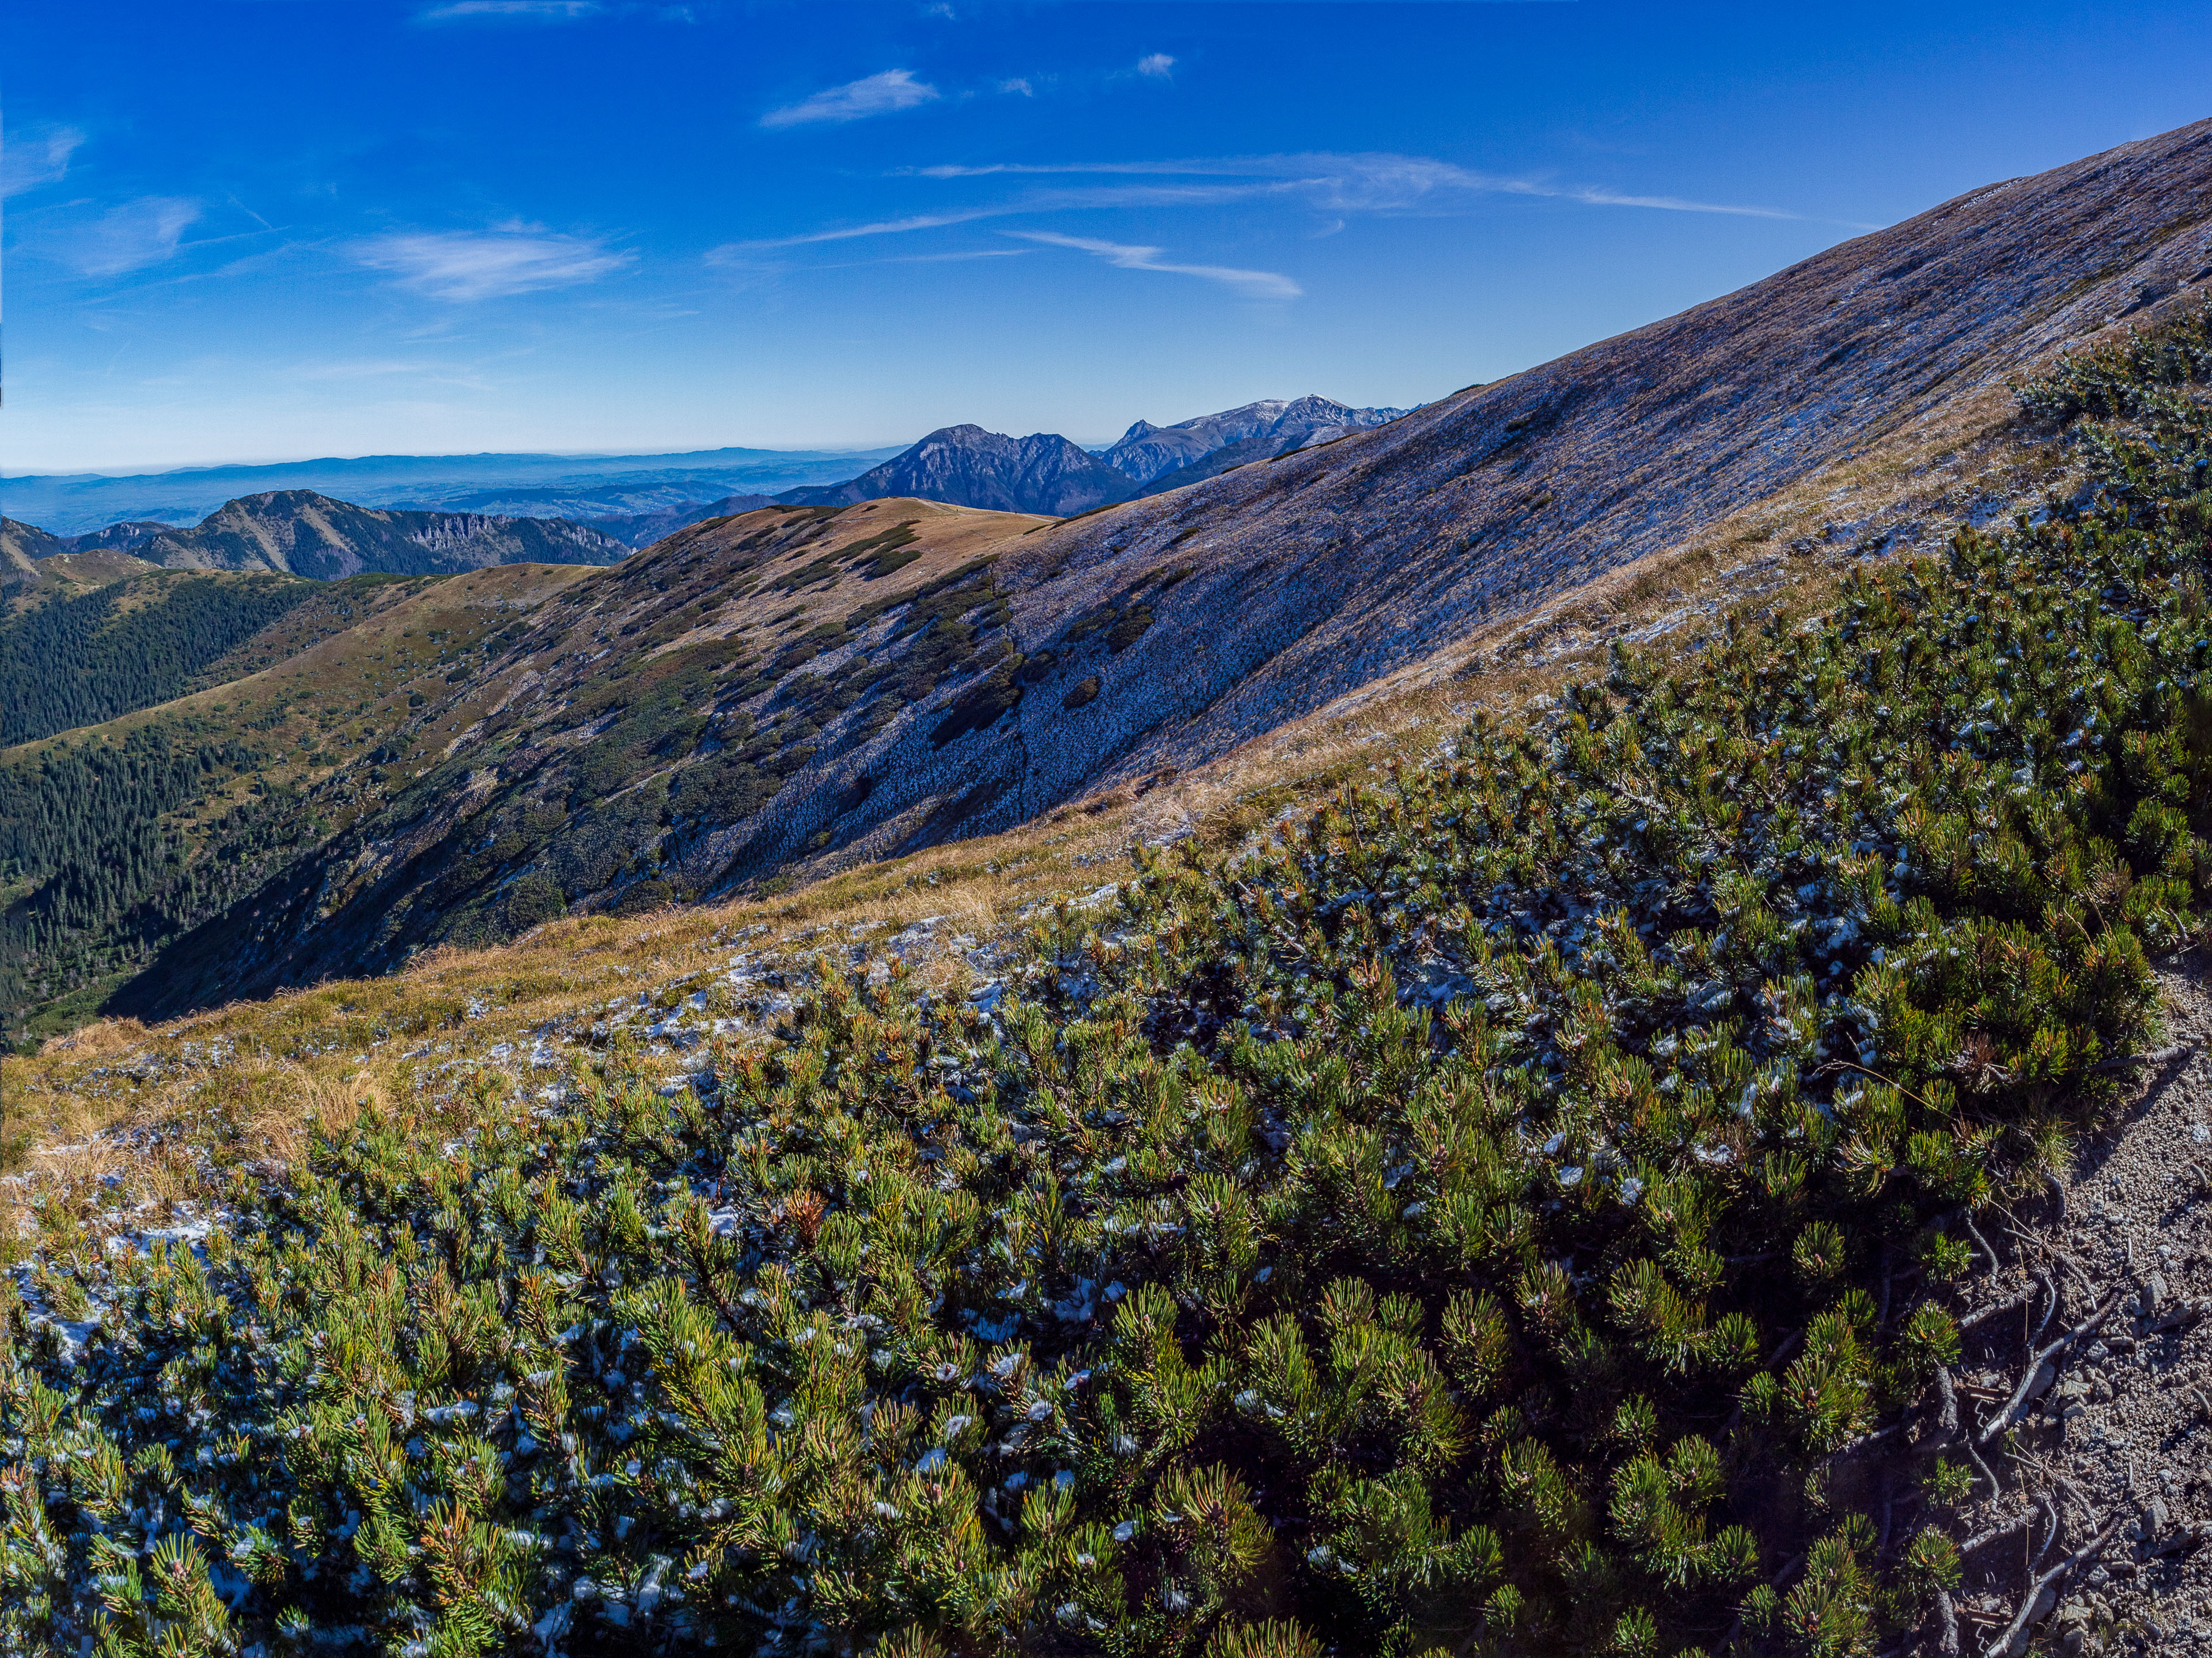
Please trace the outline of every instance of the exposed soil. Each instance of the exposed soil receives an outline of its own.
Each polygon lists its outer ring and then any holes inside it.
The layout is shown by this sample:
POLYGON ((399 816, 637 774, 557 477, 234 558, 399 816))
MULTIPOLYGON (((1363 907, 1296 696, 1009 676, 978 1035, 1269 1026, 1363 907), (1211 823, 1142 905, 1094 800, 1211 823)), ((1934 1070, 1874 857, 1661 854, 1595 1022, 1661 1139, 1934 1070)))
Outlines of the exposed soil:
POLYGON ((2050 1377, 2037 1376, 2012 1457, 1988 1459, 2004 1491, 1962 1511, 1957 1530, 1961 1543, 2026 1521, 1970 1552, 1957 1609, 1960 1653, 2041 1651, 2183 1654, 2212 1650, 2212 965, 2195 953, 2165 973, 2171 1045, 2154 1055, 2139 1089, 2106 1131, 2082 1141, 2069 1172, 2034 1218, 2007 1236, 1984 1236, 2005 1260, 1997 1279, 1976 1282, 1974 1306, 2022 1301, 1970 1329, 1955 1400, 1966 1436, 2003 1410, 2036 1355, 2049 1351, 2050 1377), (2029 1588, 2113 1527, 2108 1543, 2048 1583, 2031 1629, 2014 1630, 2029 1588), (2048 1351, 2111 1303, 2103 1324, 2048 1351))

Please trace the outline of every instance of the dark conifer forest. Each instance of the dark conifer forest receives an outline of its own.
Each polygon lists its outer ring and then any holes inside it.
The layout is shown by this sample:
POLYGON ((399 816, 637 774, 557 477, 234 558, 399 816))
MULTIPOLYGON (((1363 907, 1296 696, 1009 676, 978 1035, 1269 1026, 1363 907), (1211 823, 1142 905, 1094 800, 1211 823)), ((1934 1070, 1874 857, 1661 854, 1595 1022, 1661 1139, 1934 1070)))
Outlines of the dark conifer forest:
POLYGON ((92 724, 171 700, 188 690, 196 675, 315 592, 317 583, 277 575, 187 575, 166 574, 107 586, 38 605, 0 623, 0 749, 92 724))

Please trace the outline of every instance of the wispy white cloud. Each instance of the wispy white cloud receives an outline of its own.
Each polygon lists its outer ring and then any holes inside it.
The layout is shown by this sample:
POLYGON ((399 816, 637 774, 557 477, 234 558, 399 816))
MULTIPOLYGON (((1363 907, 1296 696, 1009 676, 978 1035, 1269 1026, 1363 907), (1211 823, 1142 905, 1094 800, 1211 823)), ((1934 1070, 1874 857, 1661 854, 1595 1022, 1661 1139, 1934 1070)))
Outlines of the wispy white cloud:
POLYGON ((45 184, 59 181, 66 173, 71 155, 87 139, 82 130, 66 125, 46 124, 8 132, 0 155, 0 197, 12 197, 45 184))
POLYGON ((708 251, 708 260, 714 264, 742 263, 753 254, 829 242, 923 231, 995 218, 1060 211, 1091 211, 1122 208, 1217 205, 1282 193, 1290 185, 1267 184, 1117 186, 1098 189, 1034 191, 1006 201, 934 213, 924 213, 780 237, 734 241, 708 251))
POLYGON ((957 251, 936 253, 899 256, 872 263, 925 263, 960 262, 1002 258, 1025 257, 1034 250, 989 248, 957 251))
POLYGON ((1591 205, 1632 207, 1662 210, 1792 220, 1804 216, 1785 210, 1759 206, 1701 202, 1669 196, 1646 196, 1624 193, 1595 187, 1567 187, 1553 190, 1534 190, 1526 193, 1555 195, 1591 205))
POLYGON ((1013 77, 999 81, 996 84, 998 91, 1005 94, 1034 97, 1035 88, 1030 80, 1025 77, 1013 77))
POLYGON ((1141 76, 1163 81, 1171 79, 1176 59, 1170 54, 1155 52, 1141 58, 1135 66, 1135 72, 1141 76))
POLYGON ((940 99, 939 89, 917 79, 908 69, 894 69, 813 94, 798 103, 770 111, 759 118, 761 126, 773 130, 813 124, 838 124, 903 111, 940 99))
POLYGON ((341 382, 404 379, 414 384, 459 386, 479 390, 491 390, 491 383, 477 372, 434 361, 379 359, 332 361, 297 364, 289 371, 294 378, 311 381, 341 382))
POLYGON ((59 246, 64 260, 88 276, 113 276, 143 269, 164 262, 174 255, 184 231, 202 216, 198 201, 183 197, 146 197, 112 208, 91 223, 64 234, 59 246))
POLYGON ((418 21, 431 23, 465 21, 560 22, 579 21, 601 13, 605 8, 596 0, 447 0, 447 3, 432 6, 417 14, 418 21))
POLYGON ((1249 299, 1287 300, 1300 297, 1304 290, 1291 279, 1279 273, 1229 267, 1176 263, 1162 258, 1164 249, 1045 232, 1004 232, 1035 242, 1091 253, 1121 269, 1188 276, 1218 283, 1249 299))
POLYGON ((895 169, 892 175, 951 181, 978 179, 1069 180, 1063 188, 1030 187, 992 201, 776 237, 729 243, 709 253, 711 263, 740 264, 759 253, 817 244, 927 231, 996 218, 1145 207, 1208 207, 1273 200, 1311 211, 1322 234, 1342 230, 1347 216, 1460 213, 1485 197, 1513 196, 1562 200, 1595 206, 1792 220, 1803 216, 1763 205, 1704 202, 1674 196, 1641 195, 1545 179, 1484 173, 1429 157, 1388 153, 1316 154, 1059 163, 943 164, 895 169))
POLYGON ((592 282, 633 262, 632 252, 611 249, 603 240, 549 233, 538 227, 515 225, 487 232, 398 233, 363 240, 349 249, 357 264, 394 274, 402 285, 433 298, 460 303, 592 282))
POLYGON ((1388 153, 1312 153, 1255 156, 1057 163, 951 164, 903 169, 913 175, 948 180, 998 176, 1066 177, 1092 175, 1269 180, 1309 198, 1315 207, 1329 211, 1403 211, 1445 208, 1485 194, 1567 199, 1585 204, 1793 220, 1804 216, 1768 206, 1705 202, 1668 195, 1640 195, 1541 178, 1485 173, 1429 157, 1388 153))
POLYGON ((779 238, 732 242, 710 250, 706 257, 710 264, 733 263, 747 254, 804 246, 944 228, 1020 210, 1008 207, 988 207, 963 211, 919 215, 779 238))

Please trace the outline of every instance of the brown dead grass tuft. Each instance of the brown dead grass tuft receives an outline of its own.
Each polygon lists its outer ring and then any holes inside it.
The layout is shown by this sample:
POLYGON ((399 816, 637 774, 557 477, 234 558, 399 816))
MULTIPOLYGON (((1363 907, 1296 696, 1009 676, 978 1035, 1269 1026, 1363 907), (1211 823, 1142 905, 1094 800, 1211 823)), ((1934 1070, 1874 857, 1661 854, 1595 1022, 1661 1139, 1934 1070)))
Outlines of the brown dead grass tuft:
POLYGON ((49 1038, 41 1047, 41 1054, 69 1054, 88 1056, 126 1051, 142 1043, 147 1036, 147 1027, 137 1017, 104 1018, 63 1035, 49 1038))

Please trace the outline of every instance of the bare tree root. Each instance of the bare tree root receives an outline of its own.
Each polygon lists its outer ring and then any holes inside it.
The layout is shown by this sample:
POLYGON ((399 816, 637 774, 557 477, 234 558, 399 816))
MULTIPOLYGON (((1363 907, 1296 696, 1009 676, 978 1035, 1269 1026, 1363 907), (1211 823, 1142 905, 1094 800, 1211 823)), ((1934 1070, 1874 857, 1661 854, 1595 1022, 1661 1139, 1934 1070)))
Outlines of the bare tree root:
POLYGON ((2013 1621, 1998 1639, 1984 1649, 1983 1658, 2020 1658, 2026 1653, 2033 1626, 2057 1601, 2057 1584, 2066 1576, 2098 1556, 2120 1528, 2121 1517, 2116 1513, 2102 1530, 2079 1549, 2032 1581, 2016 1610, 2013 1621))
POLYGON ((2120 1303, 2124 1291, 2115 1289, 2096 1312, 2030 1356, 2026 1371, 2008 1403, 1979 1431, 1976 1442, 1985 1446, 2011 1424, 2055 1377, 2055 1370, 2045 1374, 2052 1359, 2070 1344, 2096 1332, 2120 1303))
POLYGON ((2002 1300, 1975 1309, 1955 1320, 1956 1327, 1963 1333, 2005 1313, 2025 1309, 2032 1300, 2033 1288, 2032 1284, 2002 1300))
POLYGON ((1984 1548, 2016 1536, 2032 1525, 2036 1510, 2030 1509, 1973 1535, 1958 1546, 1961 1558, 1969 1556, 1984 1548))
POLYGON ((1960 1212, 1962 1224, 1969 1236, 1978 1248, 1988 1263, 1990 1274, 1994 1278, 2001 1272, 2001 1263, 1995 1251, 1976 1226, 1972 1215, 1962 1209, 1960 1212))

